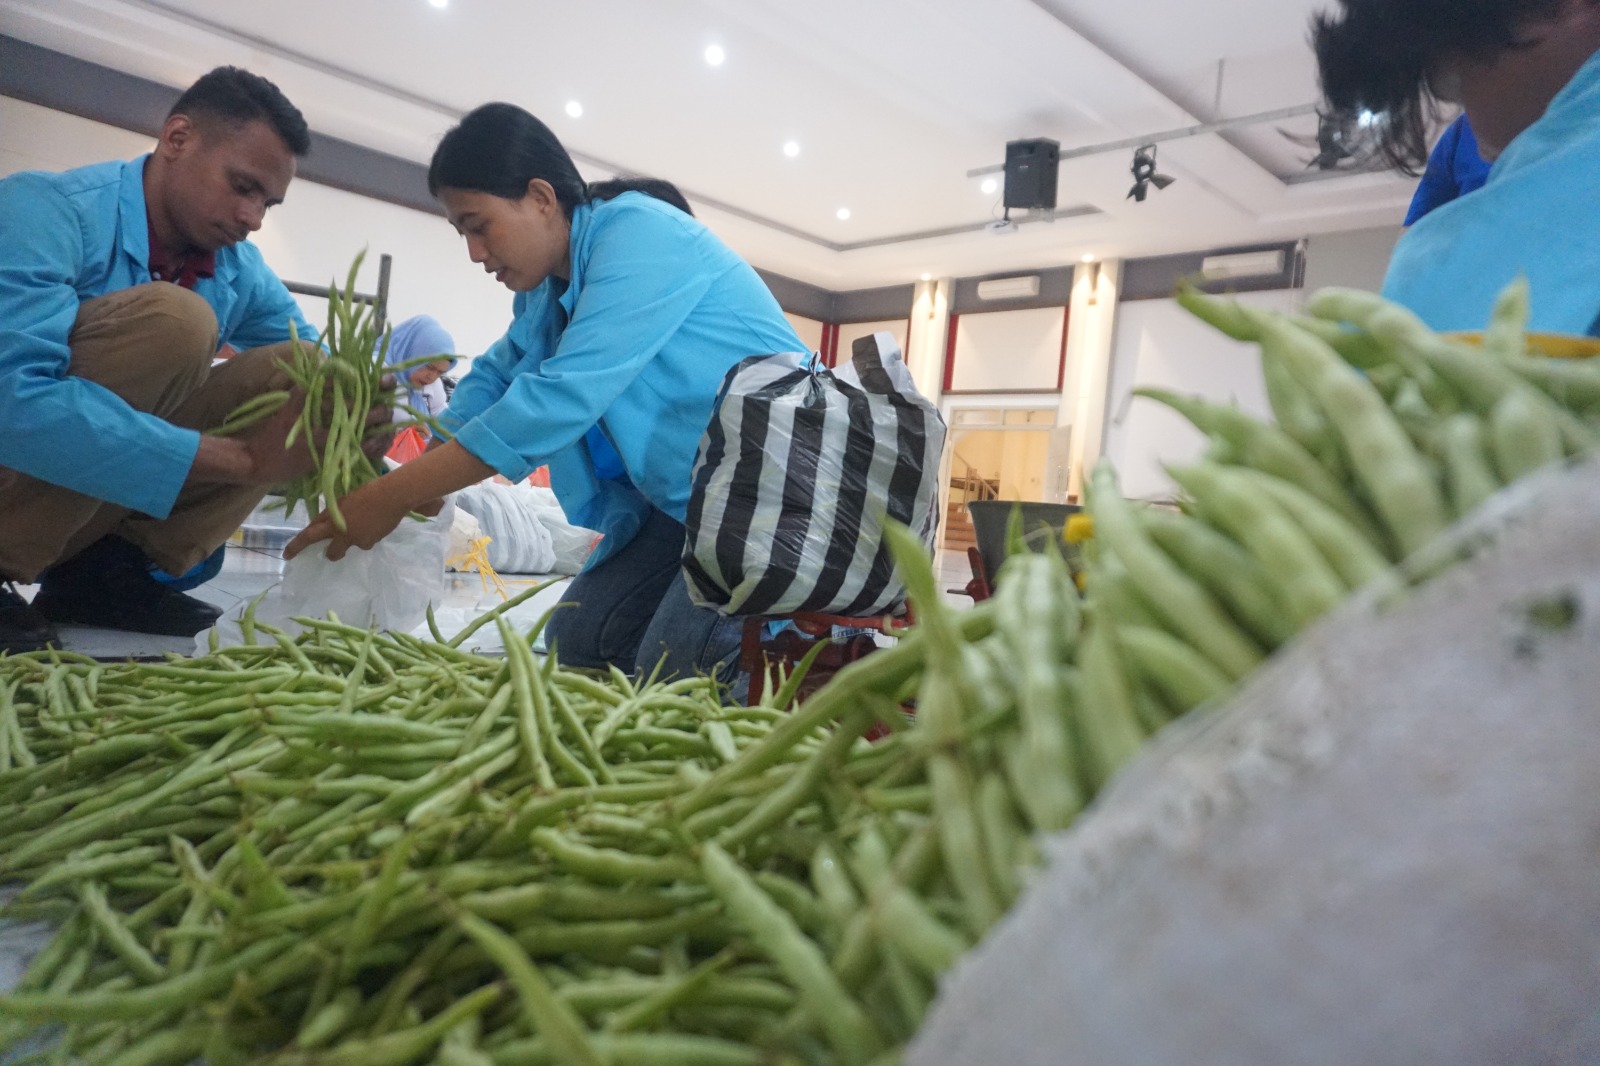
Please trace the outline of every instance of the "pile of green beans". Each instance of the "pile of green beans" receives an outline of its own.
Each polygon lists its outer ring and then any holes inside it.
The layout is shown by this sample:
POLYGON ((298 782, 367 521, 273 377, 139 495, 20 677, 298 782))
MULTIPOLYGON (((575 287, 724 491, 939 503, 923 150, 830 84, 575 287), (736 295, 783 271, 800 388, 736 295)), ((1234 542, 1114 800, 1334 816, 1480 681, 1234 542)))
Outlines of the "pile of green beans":
POLYGON ((918 1028, 945 972, 1010 909, 1041 862, 1040 838, 1066 828, 1156 730, 1224 695, 1284 643, 1510 480, 1591 448, 1600 369, 1539 359, 1521 350, 1527 295, 1509 292, 1480 351, 1433 335, 1373 296, 1326 292, 1300 320, 1185 295, 1202 316, 1261 343, 1275 423, 1188 398, 1158 393, 1213 440, 1206 459, 1173 473, 1186 494, 1178 511, 1124 501, 1109 466, 1093 472, 1083 596, 1057 552, 1012 554, 990 599, 959 612, 942 599, 921 543, 904 529, 889 534, 918 624, 790 709, 806 667, 773 678, 762 705, 734 708, 708 679, 664 683, 567 669, 493 613, 450 640, 384 635, 316 619, 295 639, 244 617, 245 645, 160 664, 104 664, 53 651, 0 659, 0 880, 21 888, 2 916, 51 922, 58 931, 12 994, 0 997, 0 1047, 42 1043, 37 1060, 146 1066, 207 1063, 517 1066, 521 1064, 890 1064, 918 1028), (499 626, 503 658, 464 650, 472 629, 499 626))

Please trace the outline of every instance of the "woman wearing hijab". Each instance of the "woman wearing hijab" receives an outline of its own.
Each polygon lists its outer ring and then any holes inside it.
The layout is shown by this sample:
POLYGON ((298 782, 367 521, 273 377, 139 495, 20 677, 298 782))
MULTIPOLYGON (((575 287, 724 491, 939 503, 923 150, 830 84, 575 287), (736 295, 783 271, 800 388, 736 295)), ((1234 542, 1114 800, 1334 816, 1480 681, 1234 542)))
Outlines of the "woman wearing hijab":
MULTIPOLYGON (((420 315, 408 319, 393 328, 385 357, 390 366, 399 366, 430 355, 438 355, 439 359, 399 370, 397 374, 405 391, 400 402, 419 414, 437 418, 447 406, 447 395, 440 377, 456 363, 455 344, 451 335, 432 316, 420 315)), ((408 421, 414 416, 409 412, 397 408, 395 421, 408 421)))

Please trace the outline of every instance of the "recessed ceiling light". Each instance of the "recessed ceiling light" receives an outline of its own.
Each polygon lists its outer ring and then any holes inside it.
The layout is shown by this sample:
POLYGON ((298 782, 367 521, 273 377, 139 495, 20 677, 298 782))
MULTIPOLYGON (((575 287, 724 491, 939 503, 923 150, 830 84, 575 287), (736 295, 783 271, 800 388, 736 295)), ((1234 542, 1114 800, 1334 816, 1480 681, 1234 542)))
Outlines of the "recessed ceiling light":
POLYGON ((574 100, 568 102, 565 106, 566 113, 569 117, 578 118, 583 115, 583 108, 580 102, 574 100))
POLYGON ((836 214, 837 218, 842 221, 847 220, 851 217, 851 212, 849 208, 845 207, 841 207, 836 214))
POLYGON ((800 146, 797 141, 789 140, 783 146, 783 151, 784 155, 790 158, 794 158, 798 156, 800 152, 800 146))
POLYGON ((999 188, 999 183, 996 179, 991 177, 984 180, 981 186, 981 191, 986 195, 991 195, 997 192, 999 188))
POLYGON ((1082 262, 1086 264, 1092 264, 1095 260, 1095 256, 1091 253, 1087 253, 1082 256, 1082 262))
POLYGON ((429 0, 429 2, 435 9, 443 9, 447 7, 449 0, 429 0))
POLYGON ((932 277, 931 273, 926 273, 926 272, 921 275, 921 280, 925 282, 932 280, 932 277))
POLYGON ((704 54, 705 59, 708 64, 714 67, 722 65, 725 61, 726 55, 724 50, 720 45, 712 44, 707 47, 704 54))

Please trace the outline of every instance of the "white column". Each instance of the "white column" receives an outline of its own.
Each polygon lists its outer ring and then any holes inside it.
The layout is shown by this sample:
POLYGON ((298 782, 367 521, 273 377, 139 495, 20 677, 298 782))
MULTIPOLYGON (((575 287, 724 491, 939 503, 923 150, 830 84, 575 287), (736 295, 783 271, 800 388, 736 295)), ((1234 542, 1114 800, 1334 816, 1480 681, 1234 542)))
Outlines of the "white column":
POLYGON ((908 367, 921 393, 935 405, 940 403, 943 385, 945 350, 949 325, 949 309, 954 280, 945 278, 917 282, 908 333, 906 359, 908 367))
POLYGON ((1062 400, 1062 419, 1072 424, 1069 452, 1069 493, 1081 500, 1088 473, 1099 459, 1102 449, 1112 353, 1122 267, 1121 259, 1078 265, 1075 272, 1067 346, 1067 361, 1062 400))

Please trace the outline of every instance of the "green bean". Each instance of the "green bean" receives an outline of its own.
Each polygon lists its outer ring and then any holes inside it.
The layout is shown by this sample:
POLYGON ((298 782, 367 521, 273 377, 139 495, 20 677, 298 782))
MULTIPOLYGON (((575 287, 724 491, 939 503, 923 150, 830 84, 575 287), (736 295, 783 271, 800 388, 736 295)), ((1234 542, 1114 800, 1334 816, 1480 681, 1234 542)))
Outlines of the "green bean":
MULTIPOLYGON (((604 1062, 617 1066, 762 1066, 773 1061, 766 1052, 746 1045, 712 1037, 670 1034, 596 1034, 590 1038, 591 1046, 604 1062)), ((568 1061, 559 1048, 543 1037, 510 1042, 493 1050, 491 1056, 495 1066, 563 1066, 568 1061)))
POLYGON ((1490 462, 1481 426, 1477 417, 1466 414, 1457 414, 1446 421, 1442 428, 1445 469, 1450 498, 1457 517, 1463 517, 1477 508, 1502 486, 1490 462))
POLYGON ((1404 555, 1418 549, 1443 530, 1448 520, 1438 481, 1371 384, 1337 360, 1337 356, 1314 336, 1267 319, 1263 327, 1263 358, 1283 360, 1316 398, 1336 432, 1354 475, 1369 495, 1388 532, 1404 555))
POLYGON ((1247 470, 1240 473, 1282 508, 1292 522, 1297 523, 1348 588, 1356 589, 1387 572, 1389 566, 1378 546, 1333 510, 1298 486, 1267 473, 1247 470))
POLYGON ((1232 682, 1211 664, 1182 642, 1162 631, 1136 626, 1119 628, 1117 638, 1133 670, 1155 684, 1175 708, 1189 709, 1221 696, 1232 688, 1232 682))
MULTIPOLYGON (((1140 516, 1154 542, 1180 566, 1202 583, 1247 631, 1268 649, 1279 647, 1293 637, 1295 628, 1276 604, 1268 576, 1258 561, 1231 539, 1210 526, 1191 517, 1149 507, 1140 516)), ((1113 611, 1119 619, 1146 624, 1125 614, 1120 608, 1113 611)))
POLYGON ((491 924, 471 915, 463 915, 458 920, 462 928, 494 961, 506 974, 516 991, 524 1011, 550 1045, 558 1050, 563 1061, 586 1066, 604 1066, 604 1062, 589 1041, 583 1022, 574 1010, 557 996, 515 940, 491 924))
POLYGON ((1263 652, 1250 640, 1202 587, 1176 567, 1149 539, 1129 506, 1121 497, 1114 473, 1104 462, 1093 472, 1090 506, 1096 524, 1097 536, 1121 559, 1139 585, 1148 603, 1169 627, 1203 653, 1231 678, 1241 678, 1263 659, 1263 652))
POLYGON ((1169 469, 1169 476, 1199 501, 1203 515, 1235 537, 1261 564, 1280 593, 1280 607, 1302 627, 1338 605, 1348 591, 1307 534, 1289 520, 1273 500, 1258 495, 1235 469, 1202 464, 1193 467, 1169 469))
POLYGON ((1059 667, 1075 640, 1081 622, 1069 574, 1058 553, 1044 554, 1023 553, 1008 560, 1002 570, 1004 581, 996 590, 1001 630, 1020 660, 1017 703, 1025 742, 1025 758, 1031 787, 1017 798, 1035 829, 1046 833, 1066 829, 1085 803, 1073 775, 1061 771, 1075 761, 1066 724, 1059 710, 1064 700, 1059 667))
POLYGON ((1529 391, 1514 391, 1503 396, 1494 406, 1489 418, 1490 442, 1495 465, 1503 482, 1508 483, 1545 466, 1560 462, 1564 456, 1559 430, 1547 419, 1529 391))
POLYGON ((1142 746, 1144 735, 1139 726, 1127 677, 1111 619, 1101 614, 1091 598, 1089 622, 1079 649, 1079 662, 1082 673, 1076 685, 1069 681, 1069 692, 1081 685, 1081 694, 1074 698, 1075 705, 1093 709, 1090 713, 1077 714, 1073 720, 1079 731, 1080 769, 1090 792, 1098 791, 1142 746))
POLYGON ((712 841, 701 847, 701 869, 707 881, 752 941, 779 966, 796 987, 842 1062, 860 1063, 881 1048, 881 1040, 868 1019, 839 983, 816 946, 727 853, 712 841))
POLYGON ((1372 519, 1319 460, 1281 429, 1257 420, 1237 409, 1207 402, 1197 397, 1185 397, 1165 389, 1140 388, 1134 394, 1157 400, 1186 417, 1203 432, 1226 440, 1232 445, 1237 462, 1276 476, 1312 494, 1375 543, 1381 539, 1372 519))

